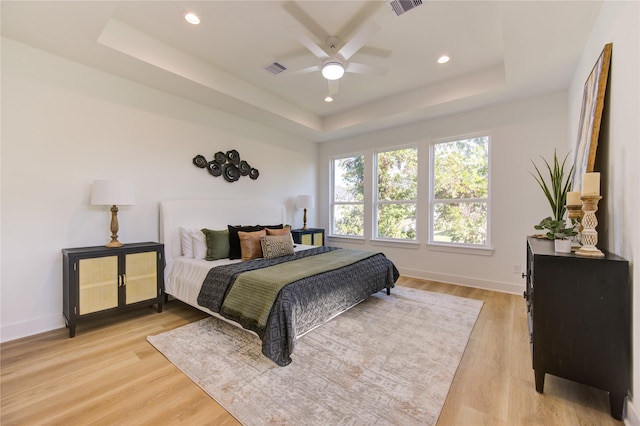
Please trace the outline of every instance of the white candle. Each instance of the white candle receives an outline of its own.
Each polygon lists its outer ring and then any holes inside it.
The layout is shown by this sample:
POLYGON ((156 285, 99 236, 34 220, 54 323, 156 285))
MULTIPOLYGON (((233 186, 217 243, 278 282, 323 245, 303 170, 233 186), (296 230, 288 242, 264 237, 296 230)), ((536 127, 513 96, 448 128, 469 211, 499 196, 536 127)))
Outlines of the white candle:
POLYGON ((566 204, 569 205, 578 205, 582 204, 580 199, 581 193, 576 191, 571 191, 567 193, 566 204))
POLYGON ((591 173, 586 173, 583 175, 582 186, 582 195, 600 195, 600 172, 593 172, 591 173))

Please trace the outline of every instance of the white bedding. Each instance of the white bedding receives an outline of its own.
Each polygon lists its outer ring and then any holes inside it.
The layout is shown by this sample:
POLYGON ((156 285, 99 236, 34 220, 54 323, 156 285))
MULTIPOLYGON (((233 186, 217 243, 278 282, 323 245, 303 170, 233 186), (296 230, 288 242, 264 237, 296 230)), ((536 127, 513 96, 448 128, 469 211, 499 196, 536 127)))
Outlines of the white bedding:
MULTIPOLYGON (((228 225, 287 224, 286 213, 284 205, 267 201, 235 199, 210 199, 177 199, 160 201, 159 210, 159 228, 160 241, 165 245, 165 293, 208 313, 213 314, 210 310, 198 305, 197 298, 202 284, 207 274, 212 267, 241 261, 226 259, 211 261, 182 257, 180 227, 190 228, 226 229, 228 225)), ((295 250, 309 249, 313 246, 296 245, 295 250)))
MULTIPOLYGON (((222 259, 214 261, 208 261, 201 259, 188 258, 183 256, 179 256, 168 261, 165 267, 165 293, 208 313, 217 315, 203 306, 198 305, 197 300, 198 295, 203 282, 210 269, 217 266, 240 262, 240 259, 222 259)), ((296 245, 294 249, 296 251, 309 249, 315 247, 306 245, 296 245)))

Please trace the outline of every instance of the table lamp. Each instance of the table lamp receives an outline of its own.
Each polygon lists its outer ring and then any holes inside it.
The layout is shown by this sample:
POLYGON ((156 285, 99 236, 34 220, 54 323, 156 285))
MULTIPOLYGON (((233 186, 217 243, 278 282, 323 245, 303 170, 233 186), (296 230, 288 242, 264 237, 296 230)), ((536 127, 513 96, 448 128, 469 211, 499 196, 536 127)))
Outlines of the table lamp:
POLYGON ((91 205, 110 205, 112 214, 110 228, 112 234, 111 241, 105 247, 120 247, 124 245, 117 240, 119 227, 117 216, 118 210, 117 205, 135 205, 133 186, 130 182, 110 180, 94 180, 92 190, 91 205))
POLYGON ((307 229, 306 223, 307 221, 307 209, 314 208, 314 201, 313 196, 309 195, 298 195, 297 197, 296 204, 298 208, 303 208, 304 210, 303 221, 303 225, 302 229, 305 230, 307 229))

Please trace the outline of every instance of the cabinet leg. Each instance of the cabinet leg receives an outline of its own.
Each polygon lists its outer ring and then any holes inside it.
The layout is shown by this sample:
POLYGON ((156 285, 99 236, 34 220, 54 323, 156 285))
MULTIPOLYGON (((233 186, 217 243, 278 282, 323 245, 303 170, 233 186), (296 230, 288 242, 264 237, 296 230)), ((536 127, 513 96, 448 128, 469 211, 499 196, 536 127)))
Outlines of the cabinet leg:
POLYGON ((543 393, 544 384, 545 376, 545 372, 537 370, 534 371, 535 377, 535 381, 536 391, 539 393, 543 393))
POLYGON ((625 396, 616 393, 610 392, 609 395, 611 416, 618 420, 622 420, 623 409, 624 405, 625 396))
POLYGON ((75 324, 73 325, 68 325, 69 331, 69 337, 71 338, 75 337, 76 330, 76 326, 75 324))

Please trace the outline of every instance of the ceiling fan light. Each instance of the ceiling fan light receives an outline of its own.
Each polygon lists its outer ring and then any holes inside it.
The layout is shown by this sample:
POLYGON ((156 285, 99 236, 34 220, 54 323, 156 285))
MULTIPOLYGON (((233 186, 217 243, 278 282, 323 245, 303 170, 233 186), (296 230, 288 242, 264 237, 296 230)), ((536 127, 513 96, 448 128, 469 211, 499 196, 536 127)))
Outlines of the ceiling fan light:
POLYGON ((328 80, 337 80, 341 78, 344 74, 344 68, 341 63, 335 62, 329 62, 324 65, 322 69, 322 76, 328 80))

